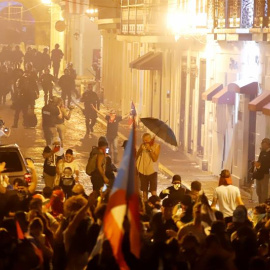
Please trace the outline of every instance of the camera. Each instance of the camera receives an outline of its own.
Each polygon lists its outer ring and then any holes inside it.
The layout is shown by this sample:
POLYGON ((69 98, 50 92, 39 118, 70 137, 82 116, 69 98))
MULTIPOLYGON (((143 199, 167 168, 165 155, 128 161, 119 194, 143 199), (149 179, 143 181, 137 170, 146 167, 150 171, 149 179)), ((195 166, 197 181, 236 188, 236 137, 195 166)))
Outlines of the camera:
POLYGON ((9 129, 8 128, 4 128, 4 132, 8 132, 9 129))
POLYGON ((108 154, 109 154, 109 148, 106 148, 105 153, 108 154))

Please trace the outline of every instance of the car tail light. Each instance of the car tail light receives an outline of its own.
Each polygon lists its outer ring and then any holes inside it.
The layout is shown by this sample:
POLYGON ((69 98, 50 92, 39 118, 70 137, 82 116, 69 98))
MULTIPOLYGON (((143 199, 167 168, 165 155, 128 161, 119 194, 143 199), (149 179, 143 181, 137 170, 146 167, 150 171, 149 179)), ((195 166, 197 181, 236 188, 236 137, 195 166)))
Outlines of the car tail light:
POLYGON ((25 173, 24 176, 24 180, 25 178, 26 182, 30 183, 32 179, 32 177, 30 173, 25 173))

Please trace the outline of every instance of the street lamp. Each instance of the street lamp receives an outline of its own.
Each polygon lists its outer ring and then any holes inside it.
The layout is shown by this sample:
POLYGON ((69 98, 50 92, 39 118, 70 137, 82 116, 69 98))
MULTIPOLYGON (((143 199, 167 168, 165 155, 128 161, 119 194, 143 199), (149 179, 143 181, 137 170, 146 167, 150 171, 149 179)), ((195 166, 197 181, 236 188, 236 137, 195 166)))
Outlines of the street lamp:
POLYGON ((191 36, 197 32, 197 28, 206 27, 207 15, 204 11, 200 13, 196 13, 196 9, 192 6, 185 10, 183 10, 179 8, 169 10, 168 14, 167 15, 167 26, 171 31, 174 34, 176 42, 182 36, 186 37, 187 39, 190 35, 191 36))
POLYGON ((98 9, 94 8, 88 8, 86 11, 87 16, 89 17, 91 21, 95 21, 96 17, 97 19, 98 13, 98 9))
POLYGON ((50 6, 52 5, 52 1, 50 0, 41 0, 41 3, 45 5, 50 6))

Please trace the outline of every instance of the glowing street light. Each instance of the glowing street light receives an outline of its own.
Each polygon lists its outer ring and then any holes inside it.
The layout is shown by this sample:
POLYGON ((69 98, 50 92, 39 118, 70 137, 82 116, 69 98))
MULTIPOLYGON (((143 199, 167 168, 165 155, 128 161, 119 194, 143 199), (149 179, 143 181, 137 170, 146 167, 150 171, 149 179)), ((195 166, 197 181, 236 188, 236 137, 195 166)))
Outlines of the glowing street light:
POLYGON ((86 13, 90 19, 90 20, 94 22, 97 18, 98 14, 98 9, 90 8, 89 7, 86 11, 86 13))
POLYGON ((51 6, 52 4, 52 0, 41 0, 41 3, 45 5, 51 6))
POLYGON ((175 36, 175 40, 177 41, 181 36, 188 37, 192 35, 196 32, 196 27, 206 27, 207 15, 205 12, 196 14, 194 7, 192 7, 187 10, 175 9, 170 9, 167 15, 167 26, 175 36))
POLYGON ((98 13, 98 9, 96 9, 90 8, 92 9, 87 9, 86 12, 88 14, 92 14, 90 15, 97 13, 98 13))

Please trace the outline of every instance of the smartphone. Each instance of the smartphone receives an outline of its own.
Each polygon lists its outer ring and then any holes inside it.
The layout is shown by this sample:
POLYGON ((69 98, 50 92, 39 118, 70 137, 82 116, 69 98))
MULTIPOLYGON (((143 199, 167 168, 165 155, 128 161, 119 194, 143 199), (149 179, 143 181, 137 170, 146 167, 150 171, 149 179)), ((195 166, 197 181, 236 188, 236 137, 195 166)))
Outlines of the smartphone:
POLYGON ((109 154, 109 148, 106 148, 105 153, 108 154, 109 154))
POLYGON ((102 192, 105 192, 107 189, 107 185, 105 183, 104 186, 102 188, 102 192))

